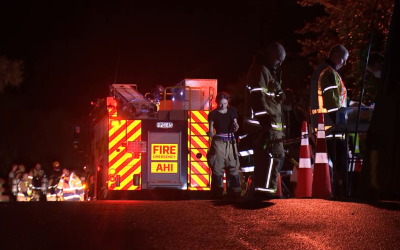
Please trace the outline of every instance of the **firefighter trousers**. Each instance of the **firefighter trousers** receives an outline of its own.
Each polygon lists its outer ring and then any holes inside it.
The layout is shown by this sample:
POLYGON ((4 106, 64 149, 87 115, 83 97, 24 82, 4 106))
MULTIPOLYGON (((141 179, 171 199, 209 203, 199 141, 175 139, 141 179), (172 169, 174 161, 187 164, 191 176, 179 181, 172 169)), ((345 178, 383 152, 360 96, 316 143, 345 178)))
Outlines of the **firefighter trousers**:
POLYGON ((348 168, 348 164, 347 160, 348 156, 348 148, 345 142, 345 140, 341 139, 335 139, 335 143, 333 139, 329 139, 327 142, 327 146, 328 156, 333 164, 334 166, 330 171, 331 182, 333 194, 335 196, 345 197, 348 186, 348 177, 346 168, 348 168), (334 158, 336 154, 336 159, 334 158))
POLYGON ((255 185, 257 187, 277 190, 279 173, 283 165, 284 161, 284 150, 282 142, 275 142, 282 139, 282 133, 279 131, 274 131, 269 133, 270 141, 273 141, 264 149, 259 147, 255 148, 254 153, 255 173, 254 171, 255 185))
POLYGON ((221 196, 223 192, 223 179, 224 171, 226 171, 228 192, 232 191, 236 193, 241 191, 239 177, 238 173, 239 163, 239 159, 237 151, 237 147, 235 141, 221 141, 213 139, 212 143, 207 155, 207 161, 212 171, 212 179, 211 188, 213 192, 217 192, 221 196))

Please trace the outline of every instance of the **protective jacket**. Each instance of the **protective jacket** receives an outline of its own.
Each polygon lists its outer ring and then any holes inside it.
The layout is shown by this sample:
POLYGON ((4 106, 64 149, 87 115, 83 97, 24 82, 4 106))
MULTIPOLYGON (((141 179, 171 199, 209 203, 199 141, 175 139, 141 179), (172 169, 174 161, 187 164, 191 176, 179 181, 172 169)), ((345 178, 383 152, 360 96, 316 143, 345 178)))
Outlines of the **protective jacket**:
POLYGON ((28 178, 31 180, 32 188, 35 190, 41 190, 41 186, 42 178, 44 177, 44 173, 43 170, 39 170, 33 169, 29 172, 29 174, 28 178))
POLYGON ((74 173, 72 173, 68 176, 62 176, 62 177, 59 182, 57 188, 57 192, 60 197, 62 197, 61 200, 70 201, 76 201, 83 200, 83 186, 81 181, 78 176, 74 173))
POLYGON ((273 69, 269 68, 266 62, 265 54, 258 52, 254 61, 249 70, 247 77, 247 82, 245 94, 244 126, 244 130, 248 133, 254 133, 259 131, 264 122, 264 120, 273 130, 282 135, 282 112, 281 107, 282 99, 281 101, 282 93, 280 75, 273 69))
MULTIPOLYGON (((254 161, 255 165, 254 172, 254 185, 257 190, 261 190, 269 192, 276 192, 279 172, 283 162, 284 150, 282 141, 282 103, 284 95, 281 88, 280 74, 273 68, 268 65, 265 53, 258 52, 253 63, 248 71, 245 98, 244 123, 243 126, 245 132, 251 135, 254 147, 254 161), (266 167, 268 161, 271 163, 266 167), (273 143, 265 143, 268 141, 273 143)), ((250 193, 249 188, 245 193, 250 193)))
POLYGON ((32 197, 32 189, 30 185, 30 181, 31 180, 22 178, 23 179, 19 180, 18 187, 17 201, 30 201, 30 200, 32 197))
POLYGON ((312 130, 316 130, 318 123, 318 113, 324 113, 325 126, 334 126, 334 120, 327 114, 337 111, 342 107, 347 107, 347 91, 341 77, 338 72, 330 61, 331 60, 327 60, 319 65, 318 65, 312 76, 311 80, 310 93, 310 109, 312 130))
POLYGON ((60 171, 55 170, 52 174, 49 179, 49 183, 47 197, 47 201, 56 201, 57 199, 57 187, 61 177, 61 175, 60 171))

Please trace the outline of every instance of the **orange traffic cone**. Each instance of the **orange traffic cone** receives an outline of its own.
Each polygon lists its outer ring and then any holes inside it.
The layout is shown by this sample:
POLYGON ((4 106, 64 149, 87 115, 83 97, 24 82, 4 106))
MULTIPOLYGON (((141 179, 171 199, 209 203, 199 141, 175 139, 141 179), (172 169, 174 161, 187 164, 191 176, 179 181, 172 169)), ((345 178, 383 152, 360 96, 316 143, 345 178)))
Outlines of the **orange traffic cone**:
POLYGON ((312 189, 313 177, 312 172, 310 155, 309 140, 308 138, 304 138, 304 136, 308 135, 308 131, 307 122, 303 121, 302 128, 302 136, 300 149, 298 174, 297 179, 296 198, 308 197, 312 197, 312 189))
POLYGON ((283 195, 281 181, 281 177, 280 173, 278 177, 278 181, 277 190, 275 196, 278 197, 282 197, 283 195))
POLYGON ((313 197, 318 198, 331 198, 331 186, 329 170, 326 141, 324 123, 324 114, 319 114, 317 135, 315 155, 314 174, 313 188, 312 189, 313 197))

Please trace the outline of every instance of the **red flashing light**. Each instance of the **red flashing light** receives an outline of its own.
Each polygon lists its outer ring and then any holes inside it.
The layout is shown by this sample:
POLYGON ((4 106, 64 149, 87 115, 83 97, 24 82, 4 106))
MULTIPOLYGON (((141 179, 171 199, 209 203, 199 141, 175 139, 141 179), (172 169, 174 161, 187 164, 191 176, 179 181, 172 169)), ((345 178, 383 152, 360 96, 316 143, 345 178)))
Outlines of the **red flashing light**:
POLYGON ((100 167, 97 167, 97 171, 100 171, 100 167))
POLYGON ((117 108, 117 101, 112 97, 107 97, 107 107, 110 108, 117 108))

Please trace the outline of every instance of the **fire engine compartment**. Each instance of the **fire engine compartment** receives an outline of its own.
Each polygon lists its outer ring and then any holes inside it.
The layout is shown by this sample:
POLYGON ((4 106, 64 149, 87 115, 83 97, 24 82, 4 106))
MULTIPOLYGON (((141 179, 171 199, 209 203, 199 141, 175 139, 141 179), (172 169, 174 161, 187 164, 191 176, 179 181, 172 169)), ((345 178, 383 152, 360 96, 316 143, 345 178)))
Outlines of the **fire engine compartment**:
POLYGON ((108 127, 101 132, 95 133, 95 137, 105 137, 105 130, 107 134, 107 145, 103 151, 94 156, 94 164, 102 161, 103 165, 97 168, 95 193, 105 189, 107 198, 114 196, 121 197, 120 192, 135 192, 147 190, 161 189, 195 191, 210 191, 211 173, 207 163, 206 155, 209 147, 208 128, 207 118, 217 89, 217 80, 211 79, 185 79, 175 86, 165 88, 162 97, 157 92, 157 98, 150 100, 142 96, 137 90, 137 86, 133 84, 110 84, 110 97, 107 97, 107 115, 103 120, 103 125, 108 127), (108 164, 104 164, 106 159, 108 164))

